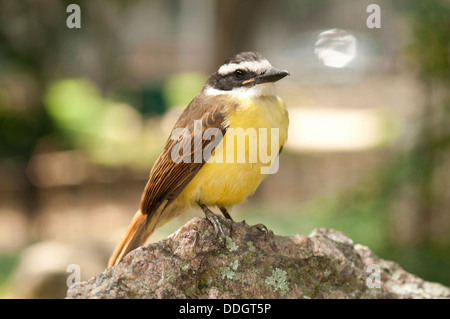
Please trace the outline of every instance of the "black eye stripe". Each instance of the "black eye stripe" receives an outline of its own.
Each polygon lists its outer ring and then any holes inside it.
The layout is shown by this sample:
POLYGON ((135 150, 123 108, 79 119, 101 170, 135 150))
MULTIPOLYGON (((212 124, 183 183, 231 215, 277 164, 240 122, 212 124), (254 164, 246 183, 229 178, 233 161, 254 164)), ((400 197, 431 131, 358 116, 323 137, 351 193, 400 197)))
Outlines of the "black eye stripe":
MULTIPOLYGON (((237 88, 241 87, 245 84, 241 84, 245 81, 258 76, 260 72, 256 72, 248 70, 244 68, 240 68, 242 69, 237 69, 231 72, 224 75, 217 72, 210 76, 207 82, 207 85, 216 89, 221 90, 228 91, 237 88), (236 75, 236 72, 240 74, 239 70, 243 72, 242 78, 240 75, 236 75)), ((244 85, 247 87, 254 85, 255 84, 248 83, 244 85)))

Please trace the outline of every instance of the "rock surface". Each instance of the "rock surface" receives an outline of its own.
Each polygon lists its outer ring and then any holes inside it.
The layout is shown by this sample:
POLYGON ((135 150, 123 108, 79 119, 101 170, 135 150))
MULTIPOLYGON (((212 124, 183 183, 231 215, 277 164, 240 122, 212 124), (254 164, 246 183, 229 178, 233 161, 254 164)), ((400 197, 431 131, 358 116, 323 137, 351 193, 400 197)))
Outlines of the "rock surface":
POLYGON ((121 263, 86 281, 72 285, 67 292, 67 298, 450 298, 450 289, 439 284, 427 282, 403 270, 398 264, 378 258, 367 247, 357 244, 338 231, 327 229, 315 229, 309 236, 297 235, 290 237, 278 236, 260 226, 250 226, 245 223, 232 223, 232 236, 226 238, 225 245, 215 234, 214 229, 209 221, 199 218, 194 218, 172 235, 162 241, 138 248, 127 255, 121 263))

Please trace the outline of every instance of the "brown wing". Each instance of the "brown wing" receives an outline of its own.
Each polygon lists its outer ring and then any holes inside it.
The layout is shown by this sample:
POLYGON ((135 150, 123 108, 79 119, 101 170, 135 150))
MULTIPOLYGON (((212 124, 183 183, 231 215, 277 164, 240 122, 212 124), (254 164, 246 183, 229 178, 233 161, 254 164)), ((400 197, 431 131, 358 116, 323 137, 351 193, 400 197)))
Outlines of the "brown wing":
POLYGON ((186 128, 191 135, 190 142, 191 142, 190 153, 185 155, 190 157, 190 164, 183 161, 177 162, 173 160, 171 155, 174 147, 180 148, 180 141, 169 138, 162 152, 156 161, 150 173, 149 179, 142 195, 140 209, 143 214, 152 214, 161 204, 168 205, 180 194, 209 158, 198 158, 198 154, 203 154, 204 149, 208 148, 207 154, 211 154, 210 150, 217 146, 226 130, 224 126, 224 116, 223 111, 226 106, 222 97, 218 96, 203 96, 196 97, 183 112, 172 130, 186 128), (209 128, 217 128, 221 130, 222 134, 210 140, 206 140, 202 139, 203 132, 209 128), (202 134, 196 134, 197 142, 194 141, 194 120, 201 120, 202 134), (194 146, 198 146, 196 151, 194 146), (201 146, 201 150, 197 149, 201 146))

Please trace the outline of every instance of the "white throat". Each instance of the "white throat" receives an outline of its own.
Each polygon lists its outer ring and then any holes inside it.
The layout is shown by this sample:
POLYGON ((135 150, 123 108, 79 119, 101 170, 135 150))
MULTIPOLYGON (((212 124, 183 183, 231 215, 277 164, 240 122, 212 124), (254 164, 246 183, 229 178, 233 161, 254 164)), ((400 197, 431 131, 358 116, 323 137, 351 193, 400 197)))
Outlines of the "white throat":
POLYGON ((230 90, 221 90, 210 87, 205 87, 204 94, 209 96, 227 94, 237 97, 242 98, 249 98, 247 99, 266 97, 276 96, 275 86, 274 83, 263 83, 248 87, 244 86, 230 90))

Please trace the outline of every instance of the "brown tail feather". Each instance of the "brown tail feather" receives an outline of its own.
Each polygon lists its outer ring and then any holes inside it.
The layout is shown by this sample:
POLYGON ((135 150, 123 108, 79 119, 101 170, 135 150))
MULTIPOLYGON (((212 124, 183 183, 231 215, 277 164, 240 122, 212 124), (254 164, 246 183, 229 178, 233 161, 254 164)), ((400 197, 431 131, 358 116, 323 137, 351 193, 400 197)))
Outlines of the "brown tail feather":
POLYGON ((108 264, 108 268, 118 264, 125 256, 127 253, 144 244, 147 239, 151 234, 153 230, 152 226, 149 230, 148 224, 150 218, 146 214, 142 214, 140 210, 138 210, 127 229, 125 233, 113 252, 109 260, 108 264))

